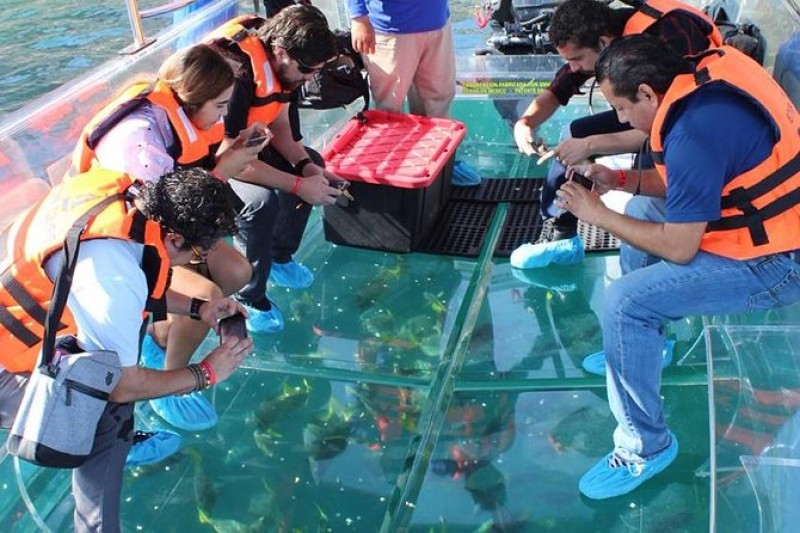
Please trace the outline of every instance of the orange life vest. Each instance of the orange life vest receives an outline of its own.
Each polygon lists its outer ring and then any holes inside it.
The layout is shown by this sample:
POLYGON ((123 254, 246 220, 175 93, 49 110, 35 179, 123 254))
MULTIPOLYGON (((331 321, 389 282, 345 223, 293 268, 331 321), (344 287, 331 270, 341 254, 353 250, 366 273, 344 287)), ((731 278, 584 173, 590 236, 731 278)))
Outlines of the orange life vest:
POLYGON ((697 23, 705 32, 709 40, 709 47, 719 47, 723 45, 723 37, 711 18, 700 10, 683 2, 676 0, 648 0, 642 5, 637 7, 635 12, 628 20, 623 31, 623 36, 641 34, 666 14, 675 11, 679 11, 695 19, 697 23))
MULTIPOLYGON (((0 365, 10 372, 25 372, 33 369, 37 360, 44 332, 45 320, 54 285, 43 268, 47 260, 53 253, 62 249, 65 236, 72 225, 93 206, 110 196, 119 196, 118 200, 111 203, 90 221, 81 237, 82 241, 100 238, 113 238, 145 244, 142 263, 150 291, 146 310, 154 312, 166 311, 165 293, 168 286, 170 263, 162 238, 162 230, 159 224, 146 218, 129 203, 127 195, 134 182, 127 174, 99 169, 94 169, 64 182, 50 191, 47 195, 19 217, 1 236, 5 241, 9 264, 0 275, 0 365)), ((65 309, 59 329, 60 334, 76 332, 75 322, 69 310, 65 309)))
POLYGON ((695 72, 677 76, 667 91, 657 111, 651 131, 651 146, 656 168, 666 184, 668 175, 663 159, 663 140, 667 133, 665 129, 670 112, 682 100, 700 87, 710 83, 720 83, 749 98, 772 123, 777 141, 770 155, 752 169, 732 179, 723 189, 721 203, 721 219, 709 223, 700 245, 700 249, 722 256, 744 260, 800 248, 800 136, 797 110, 778 84, 754 61, 732 47, 725 46, 699 56, 695 72))
POLYGON ((132 86, 121 95, 103 108, 84 128, 72 157, 71 175, 86 172, 91 168, 95 157, 95 148, 105 134, 125 117, 147 101, 164 110, 167 114, 176 142, 169 149, 169 153, 177 163, 186 166, 200 166, 204 168, 213 168, 216 148, 224 138, 224 127, 221 121, 208 131, 199 130, 194 126, 170 87, 159 80, 154 83, 139 83, 132 86))
POLYGON ((284 104, 290 101, 292 92, 284 92, 271 66, 267 52, 257 33, 257 29, 266 22, 263 18, 253 15, 245 15, 231 20, 211 33, 205 40, 216 48, 226 51, 237 57, 244 67, 252 73, 252 81, 254 85, 254 98, 249 110, 247 120, 248 127, 256 122, 271 124, 279 114, 284 104))

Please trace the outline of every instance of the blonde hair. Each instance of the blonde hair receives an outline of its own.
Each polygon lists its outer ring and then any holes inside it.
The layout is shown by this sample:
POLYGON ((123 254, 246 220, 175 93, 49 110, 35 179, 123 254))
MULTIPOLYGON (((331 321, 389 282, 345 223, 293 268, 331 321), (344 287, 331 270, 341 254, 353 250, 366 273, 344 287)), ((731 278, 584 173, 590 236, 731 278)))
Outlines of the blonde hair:
POLYGON ((189 113, 195 111, 208 101, 217 97, 233 84, 235 74, 233 65, 217 51, 205 44, 198 44, 180 50, 171 55, 162 65, 158 73, 158 78, 170 87, 174 92, 178 100, 189 113))

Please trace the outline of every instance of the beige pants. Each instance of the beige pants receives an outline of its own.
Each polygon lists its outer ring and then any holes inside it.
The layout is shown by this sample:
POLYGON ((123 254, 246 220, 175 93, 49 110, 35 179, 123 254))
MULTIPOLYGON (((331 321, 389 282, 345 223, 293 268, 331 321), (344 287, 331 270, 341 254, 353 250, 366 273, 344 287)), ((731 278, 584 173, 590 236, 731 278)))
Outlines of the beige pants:
POLYGON ((409 113, 434 117, 448 117, 450 105, 455 95, 455 55, 452 29, 449 21, 442 29, 433 31, 409 34, 386 34, 376 33, 376 50, 374 54, 364 56, 368 71, 372 95, 377 109, 402 113, 404 100, 408 95, 409 113))

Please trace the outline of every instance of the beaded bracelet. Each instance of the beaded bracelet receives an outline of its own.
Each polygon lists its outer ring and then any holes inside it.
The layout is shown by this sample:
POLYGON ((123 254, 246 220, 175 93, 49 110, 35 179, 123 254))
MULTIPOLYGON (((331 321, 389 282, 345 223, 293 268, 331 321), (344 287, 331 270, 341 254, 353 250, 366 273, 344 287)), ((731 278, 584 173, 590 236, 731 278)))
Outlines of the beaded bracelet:
POLYGON ((203 360, 199 365, 200 369, 204 371, 207 380, 208 386, 215 385, 217 381, 215 372, 211 364, 207 360, 203 360))
POLYGON ((195 387, 189 391, 189 393, 194 392, 201 391, 209 387, 210 383, 208 377, 205 372, 200 365, 196 364, 191 364, 186 367, 192 374, 195 380, 195 387))

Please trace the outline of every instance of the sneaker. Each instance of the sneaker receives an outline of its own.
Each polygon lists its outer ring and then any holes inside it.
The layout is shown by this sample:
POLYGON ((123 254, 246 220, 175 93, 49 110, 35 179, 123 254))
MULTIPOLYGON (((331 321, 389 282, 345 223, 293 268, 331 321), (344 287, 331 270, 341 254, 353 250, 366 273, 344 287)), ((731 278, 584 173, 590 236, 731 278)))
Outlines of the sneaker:
POLYGON ((197 391, 189 394, 178 396, 170 396, 149 400, 150 405, 156 414, 174 427, 188 431, 199 431, 208 429, 217 425, 218 419, 215 409, 205 397, 197 391))
POLYGON ((284 328, 284 319, 280 310, 274 303, 271 303, 271 309, 268 311, 260 310, 250 306, 245 305, 248 312, 248 316, 246 320, 247 329, 252 332, 263 333, 280 333, 284 328))
POLYGON ((482 179, 478 172, 462 160, 456 160, 453 168, 452 183, 454 186, 461 187, 471 187, 480 185, 482 179))
POLYGON ((176 433, 166 430, 161 430, 153 432, 137 431, 134 434, 134 441, 126 457, 125 467, 143 466, 157 463, 173 455, 180 449, 182 442, 181 437, 176 433))
POLYGON ((142 366, 153 369, 163 369, 165 364, 165 349, 161 347, 149 333, 146 333, 143 340, 141 350, 141 359, 142 366))
POLYGON ((579 264, 584 258, 585 254, 583 240, 577 235, 572 238, 554 241, 548 241, 535 244, 531 243, 524 244, 513 251, 510 257, 510 263, 512 267, 521 269, 540 268, 547 266, 552 263, 563 265, 579 264))
POLYGON ((603 458, 579 480, 579 490, 586 497, 597 500, 611 498, 629 493, 668 467, 676 458, 678 451, 678 442, 674 434, 670 433, 670 444, 663 450, 645 459, 630 460, 624 458, 616 449, 603 458))
MULTIPOLYGON (((603 376, 606 374, 606 359, 604 351, 598 351, 584 358, 582 362, 583 369, 588 373, 603 376)), ((662 353, 662 369, 670 365, 673 359, 673 354, 676 341, 667 338, 664 342, 662 353)))
POLYGON ((307 267, 290 259, 290 262, 282 263, 273 262, 270 270, 269 281, 277 286, 293 289, 304 289, 310 287, 314 281, 314 277, 311 271, 307 267))

